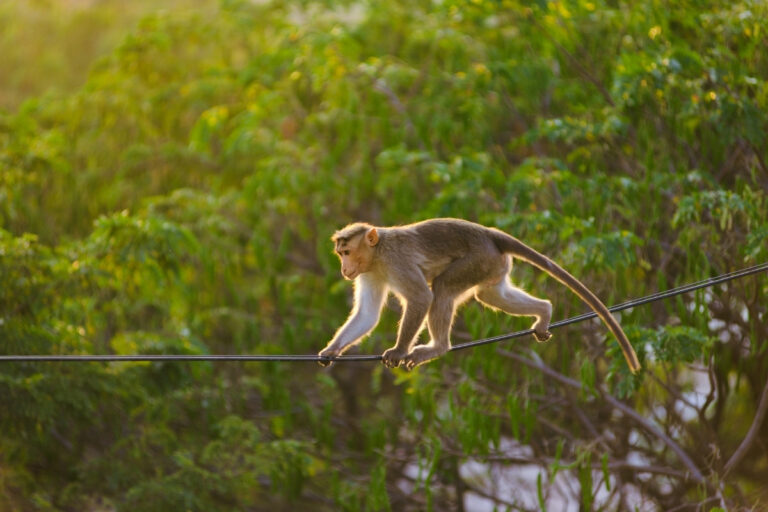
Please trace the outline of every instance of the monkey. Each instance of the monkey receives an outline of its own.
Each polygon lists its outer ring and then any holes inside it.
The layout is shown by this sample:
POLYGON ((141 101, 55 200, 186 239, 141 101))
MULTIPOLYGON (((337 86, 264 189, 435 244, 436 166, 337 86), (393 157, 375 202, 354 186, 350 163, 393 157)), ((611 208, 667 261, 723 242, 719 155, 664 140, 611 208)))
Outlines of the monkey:
POLYGON ((539 299, 512 285, 509 275, 515 257, 536 266, 570 289, 595 311, 617 339, 632 373, 640 370, 640 363, 625 333, 604 304, 583 284, 551 259, 503 231, 461 219, 437 218, 402 226, 378 227, 362 222, 353 223, 335 232, 331 239, 335 246, 334 251, 340 260, 342 277, 354 282, 354 303, 349 317, 319 354, 321 366, 326 366, 369 333, 377 325, 386 296, 391 292, 398 297, 403 307, 395 345, 382 353, 382 363, 390 369, 402 365, 409 370, 445 354, 451 347, 450 334, 457 307, 473 297, 484 305, 511 315, 536 317, 532 327, 535 338, 541 343, 552 337, 548 329, 553 307, 549 300, 539 299), (425 324, 431 338, 426 344, 414 345, 425 324))

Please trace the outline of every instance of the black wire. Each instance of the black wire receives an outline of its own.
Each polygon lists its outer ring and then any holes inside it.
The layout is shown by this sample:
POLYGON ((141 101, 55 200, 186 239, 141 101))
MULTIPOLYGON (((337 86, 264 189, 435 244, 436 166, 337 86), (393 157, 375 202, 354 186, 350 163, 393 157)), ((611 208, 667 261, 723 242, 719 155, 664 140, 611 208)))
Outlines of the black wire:
MULTIPOLYGON (((381 360, 381 355, 344 355, 331 359, 313 355, 195 355, 173 354, 150 354, 148 355, 0 355, 0 362, 80 362, 171 361, 275 361, 284 362, 305 361, 318 362, 323 361, 346 362, 377 361, 381 360)), ((672 297, 700 289, 705 288, 768 270, 768 262, 675 288, 628 301, 608 308, 612 312, 622 311, 652 302, 672 297)), ((515 332, 454 345, 450 350, 456 351, 533 334, 533 329, 515 332)), ((548 328, 553 329, 597 317, 596 313, 590 312, 552 323, 548 328)))

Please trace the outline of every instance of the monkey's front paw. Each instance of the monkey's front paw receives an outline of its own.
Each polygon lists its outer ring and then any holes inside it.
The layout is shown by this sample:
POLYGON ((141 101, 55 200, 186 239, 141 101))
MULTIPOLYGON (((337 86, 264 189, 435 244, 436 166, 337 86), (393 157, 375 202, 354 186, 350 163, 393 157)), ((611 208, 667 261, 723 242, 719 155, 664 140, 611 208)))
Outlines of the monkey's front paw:
POLYGON ((386 367, 390 368, 394 368, 398 367, 405 358, 406 354, 400 351, 395 348, 391 348, 382 353, 382 362, 386 367))
POLYGON ((551 332, 547 330, 546 332, 540 333, 536 331, 533 333, 535 337, 538 342, 544 342, 550 339, 552 335, 551 332))
POLYGON ((326 358, 317 361, 320 366, 327 367, 333 364, 333 360, 332 359, 340 355, 340 351, 328 348, 326 348, 317 354, 321 358, 326 358))

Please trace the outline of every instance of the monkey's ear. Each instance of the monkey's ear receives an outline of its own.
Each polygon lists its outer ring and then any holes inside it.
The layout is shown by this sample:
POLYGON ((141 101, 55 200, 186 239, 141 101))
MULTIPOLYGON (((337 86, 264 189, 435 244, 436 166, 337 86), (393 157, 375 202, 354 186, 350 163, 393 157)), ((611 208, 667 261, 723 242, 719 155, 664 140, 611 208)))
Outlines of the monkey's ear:
POLYGON ((372 228, 366 232, 365 239, 367 244, 372 247, 376 245, 377 244, 379 240, 379 236, 377 231, 376 228, 372 228))

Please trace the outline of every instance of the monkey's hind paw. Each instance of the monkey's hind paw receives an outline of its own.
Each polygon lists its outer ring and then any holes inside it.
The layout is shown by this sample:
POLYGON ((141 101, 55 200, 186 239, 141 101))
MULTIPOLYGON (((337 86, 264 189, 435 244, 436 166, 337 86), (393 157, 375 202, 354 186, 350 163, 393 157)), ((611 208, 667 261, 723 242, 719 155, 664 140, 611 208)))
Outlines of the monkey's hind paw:
POLYGON ((552 334, 551 332, 547 330, 543 333, 540 333, 536 331, 533 333, 537 341, 541 343, 541 342, 545 342, 551 338, 552 334))
POLYGON ((405 367, 407 371, 411 371, 412 370, 417 366, 423 363, 423 360, 422 362, 418 362, 412 358, 411 357, 407 357, 405 363, 405 367))
POLYGON ((440 350, 429 344, 425 345, 420 345, 414 348, 404 359, 404 366, 409 371, 414 369, 414 368, 437 358, 446 352, 446 350, 440 350))
POLYGON ((418 352, 414 350, 405 357, 404 364, 406 370, 411 371, 416 367, 420 365, 425 363, 434 358, 434 356, 431 356, 422 352, 418 352))

